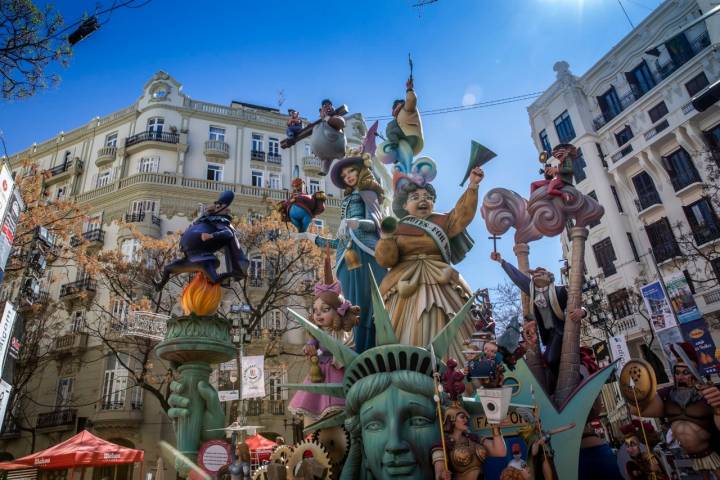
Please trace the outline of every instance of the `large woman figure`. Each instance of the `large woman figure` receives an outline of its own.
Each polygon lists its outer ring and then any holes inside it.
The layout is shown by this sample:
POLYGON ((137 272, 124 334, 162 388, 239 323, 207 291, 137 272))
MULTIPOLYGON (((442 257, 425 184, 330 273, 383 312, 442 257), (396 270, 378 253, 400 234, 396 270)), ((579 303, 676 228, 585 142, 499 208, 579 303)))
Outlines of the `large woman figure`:
POLYGON ((341 208, 341 220, 336 239, 328 239, 310 234, 304 236, 323 248, 327 245, 336 250, 336 276, 342 286, 343 294, 352 304, 362 306, 359 323, 354 332, 356 351, 362 352, 374 346, 375 332, 370 285, 371 281, 370 270, 378 282, 382 281, 387 271, 376 262, 374 250, 379 237, 381 216, 380 205, 383 200, 384 192, 375 179, 370 169, 371 162, 369 154, 363 153, 344 158, 334 163, 330 173, 332 183, 345 192, 341 208))
MULTIPOLYGON (((380 289, 396 335, 401 342, 417 346, 425 346, 445 326, 454 313, 459 311, 472 294, 469 287, 452 265, 461 261, 472 246, 472 240, 465 231, 475 216, 478 200, 478 186, 484 175, 483 171, 478 167, 472 170, 468 187, 450 212, 442 214, 433 211, 436 194, 434 187, 428 182, 434 177, 434 165, 431 174, 421 172, 408 175, 396 173, 393 209, 399 220, 388 218, 384 220, 382 238, 377 242, 375 253, 378 264, 391 269, 381 283, 380 289)), ((462 340, 471 336, 473 322, 468 318, 450 351, 450 357, 462 358, 462 340)))

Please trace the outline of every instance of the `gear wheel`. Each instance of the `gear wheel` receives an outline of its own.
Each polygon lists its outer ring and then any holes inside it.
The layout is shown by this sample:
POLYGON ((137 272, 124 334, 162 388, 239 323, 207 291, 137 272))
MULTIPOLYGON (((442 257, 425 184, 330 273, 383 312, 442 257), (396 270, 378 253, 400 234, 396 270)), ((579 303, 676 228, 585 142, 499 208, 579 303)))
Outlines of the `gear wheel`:
POLYGON ((290 458, 293 452, 293 448, 288 445, 281 445, 274 450, 270 457, 270 463, 278 463, 283 465, 287 465, 290 458))
POLYGON ((296 471, 305 457, 304 458, 306 452, 310 452, 313 459, 326 469, 324 479, 330 479, 332 476, 332 464, 325 448, 319 443, 313 440, 304 440, 294 446, 292 455, 290 457, 288 463, 290 480, 294 480, 295 478, 296 471))
POLYGON ((343 426, 337 426, 335 427, 327 428, 316 431, 313 435, 313 440, 324 447, 333 466, 337 466, 343 463, 348 454, 350 443, 350 436, 343 426))
POLYGON ((267 468, 266 466, 262 466, 255 470, 255 471, 252 476, 252 480, 267 480, 267 468))

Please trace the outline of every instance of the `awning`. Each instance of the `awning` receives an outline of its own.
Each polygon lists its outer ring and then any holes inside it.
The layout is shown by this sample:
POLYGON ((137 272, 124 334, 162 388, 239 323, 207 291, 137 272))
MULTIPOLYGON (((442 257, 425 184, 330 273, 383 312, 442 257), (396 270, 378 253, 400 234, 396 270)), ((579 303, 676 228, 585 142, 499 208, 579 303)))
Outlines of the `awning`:
POLYGON ((20 464, 31 466, 41 469, 60 469, 81 466, 104 466, 140 462, 144 461, 144 451, 123 447, 100 438, 87 431, 83 431, 67 440, 42 451, 8 462, 0 463, 0 470, 6 469, 9 465, 20 464))

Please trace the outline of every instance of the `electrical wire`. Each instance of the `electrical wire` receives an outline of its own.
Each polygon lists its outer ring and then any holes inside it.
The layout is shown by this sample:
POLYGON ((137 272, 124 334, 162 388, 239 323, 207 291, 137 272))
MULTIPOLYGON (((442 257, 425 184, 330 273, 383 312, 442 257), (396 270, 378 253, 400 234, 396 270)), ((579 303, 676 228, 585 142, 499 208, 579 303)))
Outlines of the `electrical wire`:
POLYGON ((625 16, 631 27, 632 28, 634 29, 635 28, 633 23, 630 18, 624 6, 621 1, 622 0, 617 0, 617 1, 621 8, 625 16))
MULTIPOLYGON (((143 3, 139 5, 131 5, 139 0, 128 0, 117 5, 117 0, 114 0, 112 5, 104 10, 97 11, 92 15, 96 17, 106 13, 110 13, 120 8, 126 7, 129 8, 140 8, 150 3, 153 0, 147 0, 143 3)), ((44 41, 58 38, 68 31, 84 22, 87 18, 82 18, 70 24, 66 25, 65 27, 54 34, 46 38, 44 41)), ((109 20, 108 18, 102 25, 106 24, 109 20)))
MULTIPOLYGON (((541 92, 534 92, 521 95, 490 100, 467 105, 445 107, 428 110, 424 110, 420 113, 424 116, 429 116, 483 108, 507 104, 537 98, 544 92, 540 91, 541 92)), ((389 120, 394 117, 391 115, 376 115, 365 117, 369 120, 389 120)))

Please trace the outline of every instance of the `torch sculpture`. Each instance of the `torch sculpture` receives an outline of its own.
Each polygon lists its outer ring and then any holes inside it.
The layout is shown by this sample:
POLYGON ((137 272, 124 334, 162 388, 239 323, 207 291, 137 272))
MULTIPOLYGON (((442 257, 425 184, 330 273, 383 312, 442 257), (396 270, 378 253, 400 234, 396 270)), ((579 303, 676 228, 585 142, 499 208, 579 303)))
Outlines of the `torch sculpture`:
MULTIPOLYGON (((185 457, 196 463, 198 449, 203 441, 224 436, 224 414, 217 392, 209 383, 209 377, 212 370, 210 364, 225 362, 235 357, 235 348, 230 338, 230 322, 216 315, 222 296, 220 281, 230 275, 237 277, 243 275, 246 261, 236 239, 229 212, 229 206, 233 199, 233 192, 223 192, 218 200, 206 209, 206 213, 193 223, 183 234, 180 243, 185 257, 174 262, 167 268, 161 286, 172 274, 194 272, 194 277, 184 288, 181 299, 184 315, 170 318, 165 338, 155 349, 159 357, 172 363, 180 374, 179 379, 171 384, 169 417, 176 419, 177 450, 185 457), (213 253, 224 248, 229 274, 218 275, 215 269, 219 263, 213 253)), ((186 462, 178 459, 175 466, 182 477, 187 477, 189 470, 186 462)))

